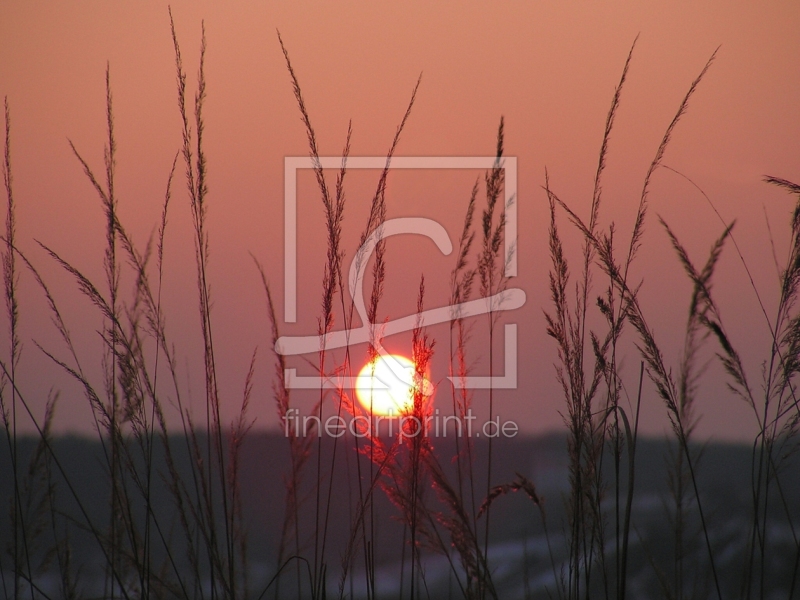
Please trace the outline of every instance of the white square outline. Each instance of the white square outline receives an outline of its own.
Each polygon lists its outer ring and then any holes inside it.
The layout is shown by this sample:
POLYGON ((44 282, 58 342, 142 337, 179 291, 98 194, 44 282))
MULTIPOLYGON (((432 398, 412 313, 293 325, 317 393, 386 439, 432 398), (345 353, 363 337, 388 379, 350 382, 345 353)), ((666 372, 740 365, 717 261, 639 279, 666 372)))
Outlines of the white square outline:
MULTIPOLYGON (((284 179, 285 197, 284 232, 284 323, 295 323, 297 317, 297 171, 301 169, 314 169, 314 162, 311 157, 285 157, 284 179)), ((500 167, 505 174, 504 199, 506 218, 504 237, 505 276, 509 278, 517 276, 517 204, 516 200, 517 184, 517 157, 503 157, 500 167)), ((490 169, 495 167, 496 157, 392 157, 389 169, 490 169)), ((347 158, 347 169, 383 169, 386 165, 386 157, 351 157, 347 158)), ((318 157, 323 169, 340 169, 343 157, 339 156, 318 157)))
MULTIPOLYGON (((284 323, 296 323, 297 316, 297 171, 301 169, 311 169, 315 167, 314 160, 308 156, 302 157, 293 156, 284 158, 284 323)), ((504 202, 505 214, 504 251, 505 277, 517 277, 517 157, 502 157, 500 165, 504 172, 504 202)), ((475 389, 515 389, 517 382, 517 324, 506 324, 504 328, 505 372, 503 376, 482 377, 470 376, 464 378, 448 377, 455 387, 475 389)), ((497 157, 392 157, 389 169, 491 169, 496 167, 497 157)), ((320 377, 306 377, 298 376, 295 368, 286 369, 287 388, 317 389, 321 386, 334 387, 331 381, 320 377)), ((387 157, 351 157, 347 159, 347 169, 385 169, 387 157)), ((323 169, 341 169, 343 156, 325 156, 318 159, 323 169)))

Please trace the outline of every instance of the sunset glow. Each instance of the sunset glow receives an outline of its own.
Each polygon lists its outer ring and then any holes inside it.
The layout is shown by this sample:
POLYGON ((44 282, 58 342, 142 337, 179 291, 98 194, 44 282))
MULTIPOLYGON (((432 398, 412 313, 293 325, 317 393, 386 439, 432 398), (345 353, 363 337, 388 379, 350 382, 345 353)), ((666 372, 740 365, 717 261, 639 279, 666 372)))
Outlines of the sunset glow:
MULTIPOLYGON (((414 363, 409 359, 401 355, 386 354, 379 356, 373 361, 366 364, 361 370, 357 378, 356 391, 359 402, 367 411, 377 415, 398 416, 413 410, 414 371, 414 363)), ((425 378, 422 383, 424 396, 429 396, 432 391, 432 384, 425 378)))

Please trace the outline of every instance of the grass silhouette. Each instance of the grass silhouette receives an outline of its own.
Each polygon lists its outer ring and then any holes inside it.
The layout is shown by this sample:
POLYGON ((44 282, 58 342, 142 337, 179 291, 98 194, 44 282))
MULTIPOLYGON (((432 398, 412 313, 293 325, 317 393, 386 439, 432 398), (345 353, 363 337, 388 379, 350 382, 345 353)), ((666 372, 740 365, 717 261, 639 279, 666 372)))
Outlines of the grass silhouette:
MULTIPOLYGON (((778 307, 768 323, 772 340, 758 392, 728 334, 712 292, 715 269, 726 244, 736 244, 732 224, 726 224, 700 268, 665 221, 659 220, 692 287, 681 358, 672 370, 649 324, 631 268, 643 243, 653 173, 660 168, 674 132, 713 61, 714 54, 687 90, 644 176, 629 243, 620 250, 617 231, 600 227, 603 181, 611 137, 636 43, 630 49, 607 116, 587 219, 560 199, 546 174, 543 194, 549 202, 550 306, 545 326, 557 349, 556 376, 564 393, 569 488, 564 495, 565 521, 555 524, 545 507, 559 503, 557 496, 545 499, 536 481, 519 473, 512 481, 497 481, 493 438, 488 439, 484 467, 472 438, 455 437, 451 469, 435 450, 427 431, 402 429, 390 439, 365 428, 324 445, 319 435, 325 408, 361 424, 370 414, 343 384, 319 389, 311 411, 311 434, 293 415, 298 409, 286 378, 286 358, 275 352, 273 386, 276 411, 286 438, 289 466, 279 486, 284 508, 274 570, 263 583, 252 578, 242 484, 242 446, 254 422, 248 415, 257 363, 254 349, 240 398, 224 398, 218 383, 215 341, 226 333, 214 328, 209 262, 207 161, 204 140, 206 38, 203 29, 194 103, 190 101, 180 46, 170 12, 182 143, 169 170, 157 237, 139 248, 120 221, 115 183, 116 149, 110 68, 106 70, 106 137, 101 177, 70 141, 71 148, 103 208, 105 226, 104 281, 96 284, 47 245, 40 244, 103 318, 102 381, 91 381, 52 293, 32 262, 18 249, 11 158, 11 110, 5 101, 4 185, 7 199, 2 259, 9 336, 0 387, 0 406, 13 476, 9 486, 10 542, 0 565, 5 598, 88 597, 80 582, 90 567, 76 563, 72 541, 77 534, 90 536, 102 562, 102 598, 351 598, 358 577, 368 599, 382 597, 376 549, 390 540, 379 525, 378 495, 389 500, 402 527, 399 597, 431 598, 426 557, 433 553, 444 556, 453 598, 501 598, 502 594, 492 538, 492 511, 516 491, 527 497, 544 531, 552 582, 546 590, 558 598, 633 597, 630 567, 633 544, 648 553, 633 519, 640 412, 646 376, 652 382, 672 425, 674 448, 668 470, 672 555, 668 573, 650 556, 663 597, 767 597, 777 514, 793 540, 788 597, 794 594, 800 562, 800 543, 788 491, 786 466, 797 440, 800 412, 794 385, 800 366, 800 317, 796 310, 800 273, 800 186, 775 176, 766 181, 798 196, 790 233, 790 252, 781 275, 778 307), (729 562, 708 510, 694 437, 698 383, 704 374, 700 348, 712 344, 733 391, 751 407, 760 430, 752 446, 751 503, 745 549, 734 558, 742 580, 733 582, 720 576, 720 563, 729 562), (66 359, 39 345, 39 350, 80 385, 90 406, 106 477, 90 493, 104 498, 106 514, 93 514, 56 449, 51 432, 58 402, 53 394, 41 420, 32 411, 18 375, 20 352, 18 281, 20 266, 32 274, 47 301, 53 323, 68 352, 66 359), (194 422, 178 377, 176 349, 168 335, 161 297, 174 175, 182 159, 192 225, 204 372, 205 423, 194 422), (348 484, 356 494, 345 517, 334 512, 335 474, 342 462, 352 460, 355 472, 348 484), (638 380, 626 383, 620 370, 622 340, 629 329, 641 357, 638 380), (581 247, 577 282, 573 282, 559 222, 565 213, 581 247), (17 425, 20 411, 36 425, 36 449, 23 464, 17 425), (332 560, 332 526, 344 517, 349 527, 341 555, 332 560), (235 401, 240 408, 232 424, 222 422, 220 406, 235 401), (707 562, 689 561, 688 548, 701 539, 707 562), (119 283, 124 272, 136 282, 130 298, 124 298, 119 283), (77 508, 77 517, 61 512, 58 496, 67 497, 77 508), (56 587, 41 584, 48 572, 58 573, 56 587), (176 407, 179 423, 168 423, 167 405, 176 407), (625 407, 626 389, 636 389, 635 402, 625 407), (592 287, 597 274, 605 283, 599 294, 592 287), (554 532, 562 527, 563 554, 554 532), (591 329, 598 316, 605 330, 591 329), (164 489, 170 501, 155 501, 164 489)), ((287 46, 277 34, 305 131, 324 218, 327 244, 317 330, 321 343, 314 367, 321 378, 340 382, 355 375, 350 345, 339 358, 324 343, 337 315, 346 330, 356 325, 354 300, 346 295, 342 230, 351 127, 332 186, 322 166, 317 138, 287 46)), ((463 226, 450 279, 450 304, 459 305, 477 292, 486 299, 506 289, 500 249, 505 241, 504 170, 504 120, 500 120, 492 167, 466 198, 463 226)), ((365 242, 384 228, 389 171, 421 84, 418 80, 387 152, 354 260, 363 266, 365 242)), ((437 344, 418 319, 412 335, 415 387, 403 427, 429 420, 433 410, 423 385, 437 344)), ((378 310, 391 269, 380 237, 375 247, 367 315, 370 327, 369 356, 375 359, 382 344, 378 310)), ((446 347, 450 376, 465 379, 476 351, 470 344, 471 322, 453 313, 446 347)), ((451 399, 455 426, 467 429, 473 397, 465 387, 452 386, 451 399)), ((253 256, 264 291, 272 346, 281 335, 265 267, 253 256)), ((490 376, 499 311, 491 306, 486 319, 490 376)), ((425 310, 425 279, 418 287, 417 315, 425 310)), ((489 419, 495 414, 493 390, 488 390, 489 419)))

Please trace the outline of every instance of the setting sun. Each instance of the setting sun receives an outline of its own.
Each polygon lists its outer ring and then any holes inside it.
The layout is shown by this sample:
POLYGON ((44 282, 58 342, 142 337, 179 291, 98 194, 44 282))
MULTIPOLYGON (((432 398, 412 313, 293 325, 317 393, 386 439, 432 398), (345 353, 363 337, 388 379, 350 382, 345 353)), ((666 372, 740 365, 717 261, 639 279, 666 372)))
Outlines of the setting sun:
MULTIPOLYGON (((413 409, 414 369, 414 363, 409 359, 401 355, 385 354, 378 357, 364 366, 357 377, 356 392, 359 401, 364 408, 373 414, 391 416, 398 416, 413 409)), ((432 384, 425 378, 422 383, 424 395, 429 396, 432 391, 432 384)))

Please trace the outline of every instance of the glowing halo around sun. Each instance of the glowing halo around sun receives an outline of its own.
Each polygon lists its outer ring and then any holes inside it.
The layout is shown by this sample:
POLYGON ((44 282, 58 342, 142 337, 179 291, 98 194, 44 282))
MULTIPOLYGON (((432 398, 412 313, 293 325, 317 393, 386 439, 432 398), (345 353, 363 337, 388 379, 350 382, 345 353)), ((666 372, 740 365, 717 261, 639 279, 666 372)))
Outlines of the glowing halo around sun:
MULTIPOLYGON (((377 356, 373 361, 367 363, 361 370, 356 381, 356 394, 359 401, 366 410, 374 415, 391 416, 399 416, 410 413, 413 409, 413 396, 415 367, 411 360, 401 355, 386 354, 377 356)), ((431 396, 434 387, 427 378, 423 378, 422 385, 423 396, 431 396)))

